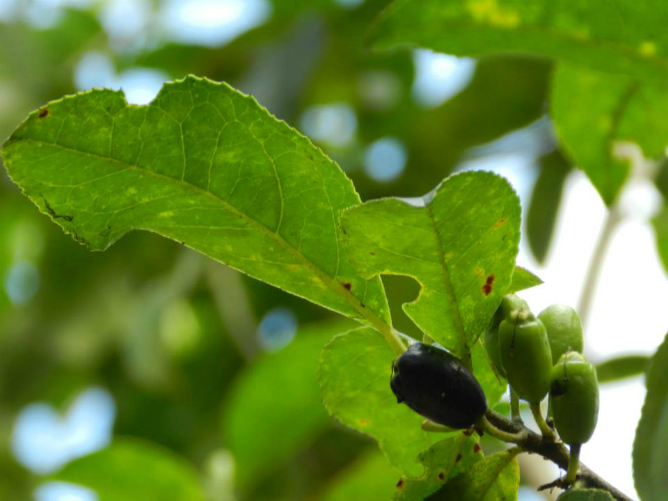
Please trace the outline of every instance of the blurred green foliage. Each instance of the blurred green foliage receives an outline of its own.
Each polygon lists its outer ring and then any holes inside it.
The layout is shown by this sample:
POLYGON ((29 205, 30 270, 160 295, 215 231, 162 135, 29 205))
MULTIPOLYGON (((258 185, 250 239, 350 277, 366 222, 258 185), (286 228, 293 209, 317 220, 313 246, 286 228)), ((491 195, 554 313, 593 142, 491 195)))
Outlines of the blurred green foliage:
MULTIPOLYGON (((145 232, 132 232, 104 253, 89 253, 38 212, 1 170, 0 177, 0 485, 0 499, 27 500, 46 478, 18 464, 10 444, 17 416, 29 403, 44 402, 64 413, 77 394, 94 384, 109 390, 117 407, 113 436, 127 436, 105 452, 71 463, 58 477, 95 485, 95 476, 107 461, 129 465, 122 475, 143 475, 145 462, 176 471, 188 489, 201 489, 214 501, 329 499, 388 499, 387 482, 400 478, 367 438, 343 428, 327 416, 320 405, 315 375, 319 348, 335 333, 348 329, 333 313, 209 262, 177 244, 145 232), (269 354, 257 334, 260 321, 278 307, 292 310, 299 326, 294 343, 269 354), (162 458, 160 466, 150 459, 156 454, 162 458)), ((191 73, 228 83, 255 96, 273 114, 300 129, 305 112, 317 105, 345 103, 355 112, 356 130, 347 144, 316 144, 343 166, 363 200, 388 196, 422 196, 493 140, 544 118, 551 92, 567 120, 574 95, 591 105, 592 97, 617 103, 619 96, 598 92, 599 80, 590 88, 575 81, 602 77, 579 73, 568 79, 569 67, 559 67, 560 88, 550 88, 554 61, 532 55, 487 55, 478 60, 471 80, 463 90, 435 108, 417 104, 412 91, 417 70, 411 50, 380 52, 366 50, 371 25, 388 0, 368 0, 350 8, 333 1, 273 0, 270 19, 224 45, 213 47, 175 42, 161 34, 158 15, 165 3, 152 1, 145 31, 135 44, 108 34, 101 20, 105 2, 79 9, 65 9, 50 27, 38 26, 21 13, 32 2, 19 2, 16 16, 0 21, 0 140, 4 140, 26 115, 49 101, 77 91, 75 75, 83 58, 94 52, 108 57, 117 73, 136 68, 154 69, 173 79, 191 73), (375 181, 364 168, 365 149, 385 136, 402 142, 408 158, 404 173, 388 183, 375 181)), ((528 177, 538 177, 529 215, 528 237, 538 261, 546 257, 570 160, 555 149, 556 140, 547 126, 531 136, 536 150, 528 177)), ((609 157, 611 139, 642 139, 653 156, 665 145, 639 136, 637 128, 654 127, 661 109, 646 117, 639 103, 613 137, 604 133, 592 154, 577 148, 591 125, 586 120, 573 123, 571 152, 574 159, 609 157)), ((417 337, 419 331, 398 305, 413 300, 419 292, 416 282, 406 277, 383 277, 397 329, 417 337)), ((611 62, 594 48, 589 51, 603 69, 622 67, 654 75, 664 62, 635 57, 611 62)), ((665 212, 654 221, 662 256, 668 269, 668 233, 665 212)), ((608 191, 597 185, 607 202, 613 201, 626 175, 626 167, 616 172, 608 191)), ((656 83, 639 91, 639 99, 655 101, 656 83)), ((551 56, 556 50, 549 39, 536 53, 551 56)), ((508 463, 507 482, 517 483, 515 462, 508 463)), ((665 192, 665 165, 656 183, 665 192)), ((630 77, 622 77, 619 91, 624 94, 630 77)), ((438 44, 434 48, 460 50, 460 46, 438 44)), ((424 31, 424 40, 433 41, 433 32, 424 31)))

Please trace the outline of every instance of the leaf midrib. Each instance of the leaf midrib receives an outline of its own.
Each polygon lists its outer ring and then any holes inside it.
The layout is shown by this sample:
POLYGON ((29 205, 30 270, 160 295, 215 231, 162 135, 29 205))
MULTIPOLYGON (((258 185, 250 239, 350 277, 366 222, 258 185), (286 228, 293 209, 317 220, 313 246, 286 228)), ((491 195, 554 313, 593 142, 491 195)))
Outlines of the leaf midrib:
MULTIPOLYGON (((190 189, 198 195, 207 197, 223 206, 227 210, 249 222, 303 263, 324 283, 341 297, 363 317, 382 333, 392 327, 361 304, 360 300, 334 279, 327 274, 314 263, 297 250, 278 234, 244 213, 228 202, 210 192, 188 182, 181 180, 127 163, 117 159, 64 146, 56 143, 25 137, 12 137, 3 149, 8 151, 12 145, 24 141, 50 146, 69 152, 109 162, 154 178, 176 183, 190 189)), ((6 164, 11 164, 9 157, 6 164)), ((337 237, 337 247, 340 245, 337 237)))

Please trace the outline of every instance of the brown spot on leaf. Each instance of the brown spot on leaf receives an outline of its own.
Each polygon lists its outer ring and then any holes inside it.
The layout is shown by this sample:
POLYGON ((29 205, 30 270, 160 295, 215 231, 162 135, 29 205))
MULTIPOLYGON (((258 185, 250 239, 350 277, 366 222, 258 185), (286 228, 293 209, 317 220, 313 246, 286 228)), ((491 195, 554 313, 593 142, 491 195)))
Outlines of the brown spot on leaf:
POLYGON ((402 478, 397 482, 396 487, 398 489, 402 489, 404 484, 404 479, 402 478))
POLYGON ((481 447, 480 444, 476 443, 475 442, 473 450, 475 454, 481 451, 481 447))
POLYGON ((497 229, 504 225, 506 221, 506 219, 507 218, 503 217, 496 222, 493 227, 495 229, 497 229))
POLYGON ((349 291, 351 290, 352 286, 353 285, 349 282, 343 282, 342 284, 345 289, 349 291))
POLYGON ((456 463, 460 461, 462 459, 462 455, 460 454, 458 454, 455 460, 456 463))
POLYGON ((443 480, 445 479, 445 473, 443 472, 439 472, 438 475, 438 479, 442 481, 443 480))
POLYGON ((366 419, 359 419, 358 422, 360 426, 364 426, 368 425, 369 421, 366 419))
POLYGON ((38 118, 45 118, 49 113, 49 112, 48 108, 45 108, 41 110, 38 116, 40 117, 38 118))
POLYGON ((372 256, 376 256, 376 253, 374 252, 370 252, 371 257, 372 256))
POLYGON ((489 275, 484 285, 482 286, 482 290, 485 296, 487 296, 492 292, 493 286, 495 280, 495 276, 496 275, 493 274, 489 275))

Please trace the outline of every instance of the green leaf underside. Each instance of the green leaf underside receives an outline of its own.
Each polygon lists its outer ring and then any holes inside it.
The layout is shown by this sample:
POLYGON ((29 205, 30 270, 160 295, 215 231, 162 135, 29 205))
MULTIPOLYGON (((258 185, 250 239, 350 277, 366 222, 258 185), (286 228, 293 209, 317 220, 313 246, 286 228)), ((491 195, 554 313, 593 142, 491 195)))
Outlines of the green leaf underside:
POLYGON ((662 155, 668 142, 668 98, 663 84, 652 82, 641 82, 630 77, 606 74, 572 65, 562 64, 554 72, 551 98, 551 113, 557 133, 566 151, 573 159, 576 165, 586 173, 606 203, 610 205, 615 201, 629 174, 630 168, 628 160, 615 154, 615 147, 623 142, 635 143, 640 147, 645 157, 656 158, 662 155))
POLYGON ((633 453, 633 464, 635 487, 643 501, 659 501, 665 499, 665 494, 668 490, 668 475, 666 475, 666 466, 668 462, 668 450, 665 445, 668 441, 668 370, 668 334, 651 360, 646 380, 647 392, 635 438, 633 453))
POLYGON ((511 284, 506 293, 511 294, 531 288, 545 283, 540 278, 528 270, 520 266, 516 266, 512 278, 511 284))
POLYGON ((558 497, 558 501, 614 501, 614 499, 609 492, 597 489, 574 489, 564 493, 558 497))
POLYGON ((480 461, 450 481, 439 491, 427 499, 431 501, 444 501, 448 500, 467 501, 497 501, 502 500, 507 501, 516 500, 519 487, 519 467, 515 452, 504 451, 490 456, 480 461))
POLYGON ((664 207, 660 213, 651 221, 654 229, 657 248, 660 259, 667 274, 668 272, 668 207, 664 207))
POLYGON ((152 231, 182 243, 247 274, 340 313, 377 326, 390 323, 385 295, 379 279, 364 280, 353 270, 342 251, 337 223, 339 211, 360 204, 352 184, 339 167, 303 136, 268 113, 255 100, 225 85, 189 76, 183 80, 165 84, 156 99, 147 106, 127 105, 121 91, 93 90, 53 102, 30 115, 3 147, 3 159, 11 178, 38 207, 77 240, 93 250, 103 250, 127 232, 136 229, 152 231))
POLYGON ((143 441, 127 439, 118 439, 109 447, 93 454, 72 461, 49 479, 79 484, 95 491, 100 501, 126 501, 132 499, 158 499, 166 501, 197 501, 206 499, 201 488, 197 472, 179 456, 167 450, 143 441))
POLYGON ((494 174, 485 172, 465 172, 447 178, 431 196, 425 198, 425 207, 416 207, 398 199, 384 199, 371 201, 342 213, 341 222, 345 235, 343 240, 346 252, 356 269, 368 279, 383 274, 407 275, 416 279, 422 288, 417 300, 404 305, 404 311, 422 331, 462 358, 466 357, 471 346, 483 330, 510 286, 513 275, 520 234, 520 206, 518 198, 506 180, 494 174))
POLYGON ((404 477, 398 482, 393 501, 421 501, 441 488, 451 479, 465 471, 483 458, 476 435, 467 436, 462 433, 458 436, 438 442, 417 457, 424 466, 424 474, 417 478, 410 478, 404 477))
POLYGON ((408 476, 419 476, 423 471, 416 459, 419 453, 430 447, 433 443, 447 435, 428 433, 420 429, 424 418, 398 402, 390 388, 391 365, 396 356, 379 333, 369 328, 360 328, 337 336, 324 347, 320 359, 319 378, 323 403, 330 414, 344 425, 371 436, 378 441, 380 447, 392 465, 408 476))
POLYGON ((386 501, 391 498, 398 478, 397 471, 389 465, 388 460, 376 450, 363 456, 351 464, 330 483, 324 496, 318 499, 325 501, 386 501))
POLYGON ((644 355, 627 355, 607 360, 601 363, 596 366, 597 374, 597 379, 599 383, 604 383, 611 382, 643 374, 646 370, 649 364, 650 358, 644 355))
POLYGON ((495 53, 525 53, 565 60, 607 71, 632 75, 645 78, 666 78, 668 74, 668 32, 664 29, 668 22, 668 5, 658 0, 635 1, 631 0, 617 0, 613 7, 601 0, 585 2, 552 2, 548 0, 525 2, 521 0, 468 0, 463 2, 452 0, 428 0, 420 2, 397 0, 379 17, 370 41, 375 48, 386 49, 401 46, 422 47, 457 55, 481 55, 495 53))
POLYGON ((339 323, 317 324, 299 329, 296 339, 278 352, 265 355, 250 366, 236 380, 225 408, 224 430, 225 442, 235 458, 235 472, 239 486, 243 488, 261 479, 263 474, 279 465, 307 443, 309 439, 328 425, 330 420, 321 403, 319 387, 317 379, 318 359, 323 346, 334 335, 347 330, 353 322, 339 323))

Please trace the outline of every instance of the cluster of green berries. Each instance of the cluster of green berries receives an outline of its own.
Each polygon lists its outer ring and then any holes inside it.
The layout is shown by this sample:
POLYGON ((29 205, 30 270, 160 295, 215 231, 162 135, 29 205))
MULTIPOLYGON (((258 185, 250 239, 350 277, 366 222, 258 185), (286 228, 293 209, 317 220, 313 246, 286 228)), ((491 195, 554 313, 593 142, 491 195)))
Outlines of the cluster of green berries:
POLYGON ((572 445, 586 443, 593 434, 598 419, 599 395, 596 368, 583 357, 583 334, 579 315, 572 308, 562 305, 551 305, 540 313, 537 317, 532 314, 526 302, 515 295, 505 296, 500 307, 485 332, 484 340, 486 349, 497 371, 507 379, 511 387, 519 397, 536 406, 549 394, 550 408, 555 427, 564 442, 572 445))
MULTIPOLYGON (((524 300, 514 295, 504 297, 501 304, 484 333, 484 345, 495 368, 506 379, 517 396, 535 407, 549 394, 551 414, 557 431, 564 442, 578 447, 591 438, 597 422, 599 399, 596 369, 582 356, 583 344, 582 326, 577 312, 568 306, 552 305, 535 317, 524 300)), ((399 402, 407 404, 411 409, 436 423, 453 428, 468 428, 477 422, 486 412, 487 404, 484 393, 475 377, 461 361, 441 348, 423 343, 415 343, 393 363, 391 387, 399 402)))

